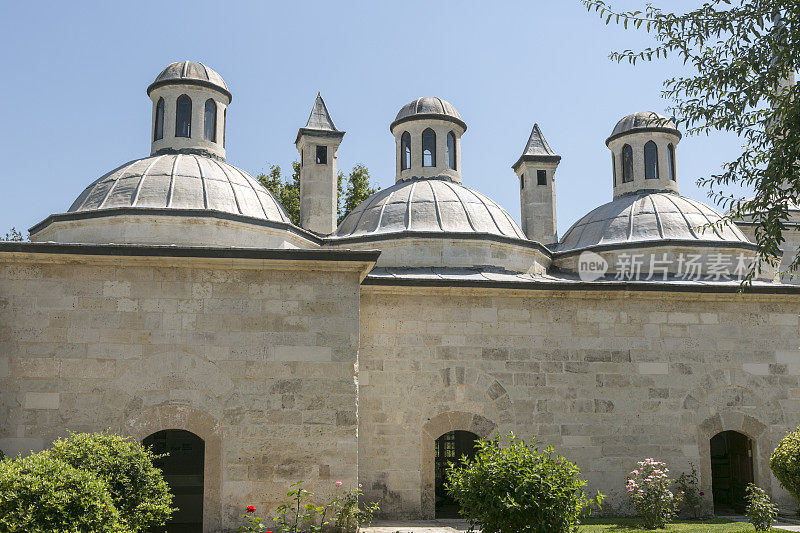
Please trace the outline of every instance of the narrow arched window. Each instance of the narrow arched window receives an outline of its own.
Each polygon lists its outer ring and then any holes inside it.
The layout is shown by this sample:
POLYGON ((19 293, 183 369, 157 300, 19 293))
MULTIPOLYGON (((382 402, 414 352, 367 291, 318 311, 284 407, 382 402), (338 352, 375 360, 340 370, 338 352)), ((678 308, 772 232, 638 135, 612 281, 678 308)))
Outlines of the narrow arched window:
POLYGON ((190 98, 186 95, 182 95, 177 99, 176 112, 176 128, 175 137, 191 137, 191 125, 192 103, 190 98))
POLYGON ((455 136, 453 132, 449 132, 447 135, 447 154, 448 168, 456 171, 456 141, 455 136))
POLYGON ((227 108, 225 108, 223 112, 223 127, 222 125, 223 133, 223 148, 225 147, 226 137, 226 124, 227 108))
POLYGON ((205 102, 204 119, 204 139, 216 143, 216 124, 217 106, 213 99, 209 99, 205 102))
POLYGON ((436 137, 435 133, 432 129, 428 128, 422 132, 422 143, 423 167, 432 167, 436 166, 436 137))
POLYGON ((659 179, 658 154, 658 149, 654 141, 648 141, 644 147, 645 175, 645 179, 659 179))
POLYGON ((675 149, 673 144, 668 144, 668 165, 669 179, 676 182, 676 176, 675 153, 675 149))
POLYGON ((411 164, 411 137, 408 132, 404 132, 401 137, 401 170, 406 170, 410 168, 411 164))
POLYGON ((155 117, 154 132, 154 141, 159 140, 163 138, 164 116, 165 106, 164 99, 159 97, 156 107, 155 117))
POLYGON ((616 158, 613 152, 612 151, 611 157, 612 155, 612 163, 613 181, 613 185, 616 186, 617 184, 617 177, 616 162, 616 158))
POLYGON ((622 149, 622 170, 623 174, 622 178, 622 182, 625 183, 633 181, 633 152, 631 146, 626 144, 622 149))

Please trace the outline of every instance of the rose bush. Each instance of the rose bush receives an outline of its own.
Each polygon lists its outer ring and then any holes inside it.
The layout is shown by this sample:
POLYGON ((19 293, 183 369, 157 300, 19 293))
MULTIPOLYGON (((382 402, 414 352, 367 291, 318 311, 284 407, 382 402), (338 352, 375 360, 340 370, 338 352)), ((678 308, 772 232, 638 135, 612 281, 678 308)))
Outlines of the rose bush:
POLYGON ((641 518, 645 528, 649 529, 662 528, 674 518, 680 498, 670 490, 671 482, 668 475, 669 471, 665 463, 649 458, 638 462, 636 467, 627 477, 626 490, 632 504, 641 518))

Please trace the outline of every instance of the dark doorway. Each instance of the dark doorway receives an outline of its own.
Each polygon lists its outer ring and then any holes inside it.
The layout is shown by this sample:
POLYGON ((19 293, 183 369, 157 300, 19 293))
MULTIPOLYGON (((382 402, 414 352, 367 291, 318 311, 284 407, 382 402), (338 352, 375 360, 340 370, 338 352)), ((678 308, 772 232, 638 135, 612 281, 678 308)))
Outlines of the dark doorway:
POLYGON ((151 449, 156 454, 169 454, 154 463, 161 469, 173 495, 173 506, 178 508, 165 528, 156 528, 152 532, 183 533, 202 533, 203 529, 204 458, 204 440, 190 432, 182 430, 165 430, 153 434, 144 439, 143 444, 151 449))
POLYGON ((753 450, 752 442, 746 435, 733 431, 724 431, 714 436, 710 442, 710 447, 712 478, 712 490, 715 513, 721 513, 732 512, 743 513, 745 509, 745 490, 748 484, 753 482, 753 464, 752 460, 753 450))
POLYGON ((467 431, 451 431, 438 438, 435 442, 435 518, 459 518, 457 503, 447 494, 444 488, 444 484, 446 480, 446 473, 449 463, 457 463, 463 455, 472 460, 475 455, 475 442, 480 438, 476 435, 467 431))

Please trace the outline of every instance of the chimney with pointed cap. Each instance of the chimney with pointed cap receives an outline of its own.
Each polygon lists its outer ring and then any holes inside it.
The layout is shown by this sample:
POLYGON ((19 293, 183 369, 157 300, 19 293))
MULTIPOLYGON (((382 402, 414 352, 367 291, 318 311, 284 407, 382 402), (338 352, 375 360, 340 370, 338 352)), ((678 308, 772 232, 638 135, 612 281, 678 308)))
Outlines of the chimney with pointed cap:
POLYGON ((521 226, 528 239, 547 245, 558 242, 556 222, 554 175, 561 158, 550 147, 537 124, 535 124, 522 155, 512 167, 519 179, 520 185, 521 211, 521 226))
POLYGON ((321 235, 329 235, 335 232, 337 227, 337 208, 338 204, 337 189, 337 151, 345 132, 337 130, 321 95, 318 93, 306 126, 299 129, 295 143, 300 156, 300 224, 303 228, 321 235))

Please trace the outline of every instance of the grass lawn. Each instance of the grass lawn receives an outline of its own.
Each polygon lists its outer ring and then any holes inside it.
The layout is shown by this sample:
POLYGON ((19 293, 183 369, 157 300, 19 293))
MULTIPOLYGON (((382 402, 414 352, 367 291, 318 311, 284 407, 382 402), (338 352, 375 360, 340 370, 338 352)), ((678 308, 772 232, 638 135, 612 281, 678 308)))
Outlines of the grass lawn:
MULTIPOLYGON (((579 528, 580 533, 610 533, 614 532, 625 533, 638 533, 645 532, 649 533, 668 532, 693 533, 727 533, 754 532, 754 527, 750 523, 733 522, 721 519, 714 519, 703 521, 681 521, 668 525, 665 530, 649 530, 641 529, 636 519, 618 518, 602 519, 587 519, 585 524, 579 528)), ((772 529, 769 531, 785 533, 780 530, 772 529)))

